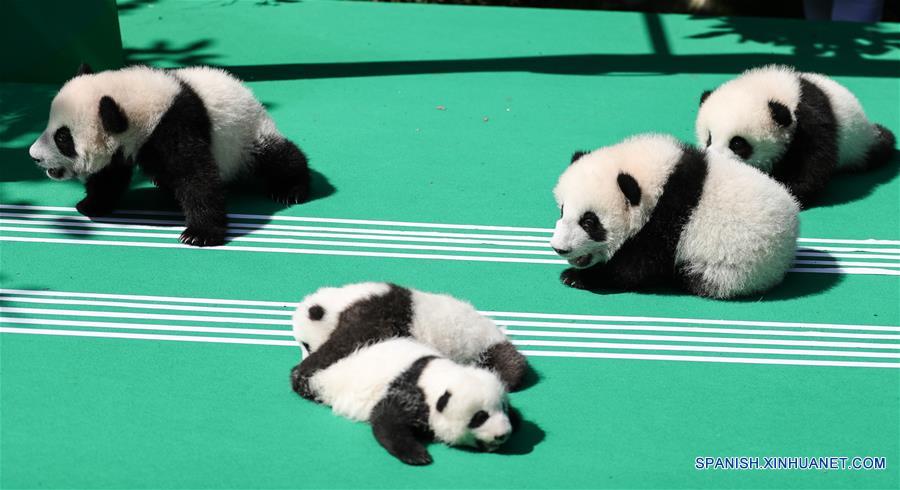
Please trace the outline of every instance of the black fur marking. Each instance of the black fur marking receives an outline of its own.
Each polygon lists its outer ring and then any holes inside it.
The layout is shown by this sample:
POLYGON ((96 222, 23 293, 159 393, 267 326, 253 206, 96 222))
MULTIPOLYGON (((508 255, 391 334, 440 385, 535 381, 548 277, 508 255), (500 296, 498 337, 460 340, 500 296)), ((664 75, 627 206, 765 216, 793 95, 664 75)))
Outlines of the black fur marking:
POLYGON ((445 391, 443 395, 440 397, 436 403, 436 409, 438 412, 442 412, 446 406, 452 394, 448 391, 445 391))
POLYGON ((310 320, 316 321, 320 320, 324 317, 325 311, 323 307, 319 305, 312 305, 308 310, 308 316, 310 320))
POLYGON ((706 144, 707 149, 710 145, 711 147, 711 132, 708 132, 708 138, 706 144))
POLYGON ((753 155, 753 147, 746 139, 740 136, 734 136, 729 142, 729 149, 742 160, 747 160, 753 155))
POLYGON ((877 136, 875 141, 868 151, 864 159, 864 169, 871 169, 879 167, 890 161, 895 152, 896 139, 892 132, 880 124, 874 124, 874 128, 877 132, 877 136))
POLYGON ((772 119, 779 125, 783 127, 789 126, 793 121, 790 110, 785 105, 775 101, 769 101, 768 106, 772 119))
POLYGON ((295 144, 284 138, 270 137, 256 145, 253 151, 256 167, 256 173, 263 179, 273 200, 287 204, 294 204, 306 201, 309 196, 309 190, 310 178, 307 157, 295 144))
POLYGON ((179 80, 182 88, 138 154, 137 160, 142 169, 161 187, 172 192, 185 215, 187 226, 180 238, 183 243, 196 246, 212 246, 224 243, 227 224, 225 205, 225 188, 221 181, 218 169, 211 152, 211 121, 202 100, 189 85, 179 80))
POLYGON ((305 349, 307 353, 310 352, 310 348, 309 344, 305 342, 301 342, 301 344, 305 349))
POLYGON ((417 360, 403 373, 391 383, 385 395, 372 410, 370 420, 375 438, 388 452, 407 464, 414 465, 430 464, 432 460, 422 440, 434 438, 428 423, 429 417, 429 408, 424 394, 417 384, 423 371, 435 356, 426 356, 417 360))
POLYGON ((483 410, 478 410, 472 417, 468 424, 468 428, 473 429, 477 428, 484 424, 487 420, 489 418, 489 414, 483 410))
POLYGON ((118 134, 124 132, 128 127, 128 122, 124 113, 115 101, 110 96, 104 96, 100 99, 99 106, 99 114, 104 130, 112 134, 118 134))
POLYGON ((617 178, 618 185, 625 196, 628 200, 631 206, 635 206, 639 205, 641 198, 641 190, 636 180, 630 175, 626 173, 620 173, 617 178))
POLYGON ((481 356, 478 365, 495 372, 505 384, 508 390, 515 391, 521 388, 528 366, 527 360, 510 342, 506 341, 495 344, 488 348, 481 356))
POLYGON ((583 156, 589 153, 590 152, 578 150, 574 152, 571 158, 570 163, 571 164, 575 162, 583 156))
POLYGON ((707 99, 711 94, 713 92, 710 90, 706 90, 702 92, 700 100, 700 104, 702 107, 702 105, 707 99))
POLYGON ((70 130, 67 126, 63 126, 54 131, 54 142, 61 154, 69 158, 75 158, 77 155, 72 135, 70 130))
POLYGON ((683 154, 663 187, 663 191, 648 221, 638 233, 626 241, 608 262, 585 269, 566 269, 561 275, 560 280, 568 286, 583 289, 603 289, 632 290, 676 280, 675 251, 683 229, 697 205, 702 195, 707 173, 707 163, 703 154, 693 147, 683 146, 683 154))
POLYGON ((796 125, 790 145, 782 156, 773 166, 772 175, 775 179, 785 184, 804 208, 809 207, 818 195, 825 189, 837 164, 838 155, 837 132, 837 122, 828 98, 821 88, 805 78, 800 76, 801 93, 799 104, 795 113, 796 125))
POLYGON ((85 183, 86 196, 76 205, 76 209, 83 215, 91 217, 108 215, 113 211, 120 198, 128 188, 131 181, 133 170, 133 165, 125 159, 121 148, 114 153, 109 164, 98 172, 88 177, 85 183))
POLYGON ((596 214, 590 211, 584 213, 579 221, 579 225, 588 235, 591 240, 598 242, 603 242, 606 238, 606 231, 596 214))
POLYGON ((82 62, 79 66, 75 76, 79 76, 89 74, 93 74, 93 70, 91 66, 87 63, 82 62))
POLYGON ((409 337, 413 316, 412 294, 409 290, 390 283, 388 292, 382 295, 374 296, 361 300, 344 310, 340 315, 335 329, 327 341, 317 350, 304 359, 300 366, 299 378, 295 386, 295 391, 305 398, 311 399, 315 398, 308 385, 309 379, 317 372, 346 357, 365 345, 395 337, 409 337))

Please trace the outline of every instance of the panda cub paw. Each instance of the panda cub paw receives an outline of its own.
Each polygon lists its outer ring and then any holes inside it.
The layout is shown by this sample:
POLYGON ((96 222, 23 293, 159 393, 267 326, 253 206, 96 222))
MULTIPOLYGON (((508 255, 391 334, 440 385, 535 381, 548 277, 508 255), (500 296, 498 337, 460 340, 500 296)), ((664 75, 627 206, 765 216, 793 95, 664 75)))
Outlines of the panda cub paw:
POLYGON ((204 227, 194 226, 188 226, 182 233, 179 240, 186 245, 201 247, 215 246, 225 244, 226 228, 217 226, 208 226, 204 227))
POLYGON ((114 205, 99 199, 88 197, 84 197, 76 206, 77 211, 81 214, 88 217, 96 217, 110 215, 114 210, 114 205))
POLYGON ((304 186, 296 185, 298 186, 278 186, 277 188, 273 188, 270 192, 271 199, 279 203, 289 205, 302 203, 306 201, 308 197, 308 189, 304 186))
POLYGON ((589 289, 588 284, 584 277, 584 272, 574 268, 570 268, 563 271, 560 276, 560 279, 563 284, 570 287, 578 289, 589 289))
POLYGON ((394 455, 401 461, 407 464, 418 466, 431 464, 433 460, 426 448, 420 444, 415 444, 394 449, 394 455))

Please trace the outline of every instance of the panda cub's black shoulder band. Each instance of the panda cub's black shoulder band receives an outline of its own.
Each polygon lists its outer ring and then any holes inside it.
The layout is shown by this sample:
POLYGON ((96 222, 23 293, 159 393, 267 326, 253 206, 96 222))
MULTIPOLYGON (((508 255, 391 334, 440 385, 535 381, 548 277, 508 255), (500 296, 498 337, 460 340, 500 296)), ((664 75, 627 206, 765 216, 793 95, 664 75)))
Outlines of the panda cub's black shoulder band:
POLYGON ((671 278, 674 272, 675 252, 684 226, 699 203, 703 193, 708 169, 705 154, 692 146, 683 145, 681 156, 665 182, 662 192, 647 222, 636 235, 627 240, 605 266, 607 271, 615 271, 621 278, 623 283, 633 287, 651 278, 671 278))
POLYGON ((417 360, 399 376, 393 380, 388 389, 385 398, 400 397, 403 401, 405 415, 411 423, 419 429, 424 430, 428 429, 429 408, 426 401, 425 395, 418 383, 423 371, 436 356, 424 356, 417 360))

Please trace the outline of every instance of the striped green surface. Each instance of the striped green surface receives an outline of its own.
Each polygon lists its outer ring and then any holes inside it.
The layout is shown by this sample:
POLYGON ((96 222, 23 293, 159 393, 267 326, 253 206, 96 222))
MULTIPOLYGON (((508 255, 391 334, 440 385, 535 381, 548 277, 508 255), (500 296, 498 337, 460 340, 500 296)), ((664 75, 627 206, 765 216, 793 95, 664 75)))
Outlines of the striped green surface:
POLYGON ((824 206, 804 212, 795 268, 780 288, 761 296, 727 303, 690 297, 673 290, 598 295, 564 288, 555 279, 563 266, 545 244, 557 212, 549 191, 572 150, 610 144, 634 132, 664 130, 689 141, 699 93, 755 63, 786 62, 829 73, 856 92, 872 119, 900 132, 900 60, 890 41, 900 34, 896 25, 868 26, 590 12, 306 1, 297 3, 166 1, 120 11, 124 43, 131 59, 167 66, 198 62, 224 65, 248 80, 286 134, 308 151, 317 172, 315 201, 285 209, 238 189, 230 201, 232 240, 222 248, 198 250, 177 244, 181 223, 171 204, 142 181, 126 197, 121 212, 106 220, 88 222, 71 208, 83 192, 77 184, 50 183, 33 167, 24 150, 42 128, 54 86, 0 84, 0 382, 0 487, 367 487, 390 488, 707 487, 896 488, 900 481, 900 190, 896 164, 869 174, 843 176, 830 189, 824 206), (541 374, 536 385, 511 397, 528 421, 502 454, 479 454, 432 445, 435 464, 426 468, 406 468, 378 447, 366 426, 345 421, 291 393, 286 375, 299 356, 289 337, 290 304, 322 285, 385 279, 468 299, 502 326, 541 374), (697 471, 697 456, 884 456, 888 467, 880 471, 697 471))

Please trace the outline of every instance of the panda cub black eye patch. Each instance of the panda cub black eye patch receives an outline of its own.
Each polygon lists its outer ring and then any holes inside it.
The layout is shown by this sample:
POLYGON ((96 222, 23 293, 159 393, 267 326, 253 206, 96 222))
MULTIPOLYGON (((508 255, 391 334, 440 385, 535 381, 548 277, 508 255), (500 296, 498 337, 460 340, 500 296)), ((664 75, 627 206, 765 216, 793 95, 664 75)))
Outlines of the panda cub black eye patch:
POLYGON ((53 137, 54 142, 62 155, 73 159, 77 154, 75 150, 74 140, 68 127, 63 126, 56 130, 53 137))
POLYGON ((445 391, 442 395, 438 400, 436 404, 436 408, 438 412, 442 412, 446 406, 452 394, 448 391, 445 391))
POLYGON ((312 305, 308 310, 308 317, 312 320, 317 321, 322 319, 325 313, 324 309, 319 305, 312 305))
POLYGON ((310 347, 308 343, 304 342, 301 342, 302 345, 308 353, 310 351, 310 347))
POLYGON ((706 144, 706 146, 707 148, 711 146, 711 132, 708 132, 708 138, 706 144))
POLYGON ((729 149, 736 155, 742 159, 746 160, 751 156, 753 152, 753 148, 747 141, 747 140, 739 136, 735 136, 730 140, 729 145, 729 149))
POLYGON ((474 414, 469 423, 468 427, 472 429, 479 427, 485 423, 489 417, 488 413, 482 410, 480 410, 474 414))
POLYGON ((606 236, 606 232, 595 213, 589 211, 584 213, 579 221, 579 225, 588 235, 591 240, 601 242, 605 240, 606 236))

